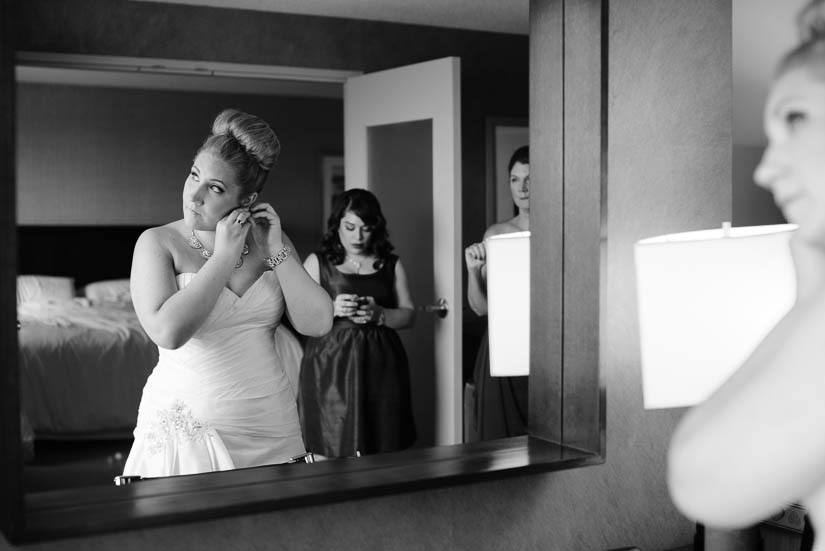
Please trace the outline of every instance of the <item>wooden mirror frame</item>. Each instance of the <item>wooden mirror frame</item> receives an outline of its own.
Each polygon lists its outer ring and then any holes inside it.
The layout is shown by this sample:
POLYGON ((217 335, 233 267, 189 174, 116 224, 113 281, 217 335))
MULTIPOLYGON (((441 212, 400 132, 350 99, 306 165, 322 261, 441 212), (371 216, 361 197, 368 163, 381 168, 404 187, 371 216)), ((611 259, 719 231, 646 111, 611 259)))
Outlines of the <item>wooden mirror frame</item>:
POLYGON ((98 487, 24 494, 19 411, 20 403, 16 317, 15 91, 15 54, 14 35, 16 2, 0 1, 0 208, 0 356, 3 362, 0 409, 0 527, 9 542, 19 543, 304 506, 596 464, 604 462, 604 389, 600 374, 600 302, 604 295, 605 207, 607 151, 607 0, 530 0, 530 141, 533 152, 531 198, 532 213, 530 435, 477 443, 421 449, 314 464, 255 468, 151 481, 124 487, 98 487))

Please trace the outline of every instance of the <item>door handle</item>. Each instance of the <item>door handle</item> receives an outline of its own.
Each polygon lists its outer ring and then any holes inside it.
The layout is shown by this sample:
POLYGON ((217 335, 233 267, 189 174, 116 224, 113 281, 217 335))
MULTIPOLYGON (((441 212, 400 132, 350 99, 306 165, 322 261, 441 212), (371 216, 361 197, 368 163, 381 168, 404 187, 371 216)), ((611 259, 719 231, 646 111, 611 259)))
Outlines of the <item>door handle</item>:
POLYGON ((441 298, 433 305, 428 305, 418 308, 425 312, 433 313, 437 314, 441 318, 445 318, 449 310, 446 299, 441 298))

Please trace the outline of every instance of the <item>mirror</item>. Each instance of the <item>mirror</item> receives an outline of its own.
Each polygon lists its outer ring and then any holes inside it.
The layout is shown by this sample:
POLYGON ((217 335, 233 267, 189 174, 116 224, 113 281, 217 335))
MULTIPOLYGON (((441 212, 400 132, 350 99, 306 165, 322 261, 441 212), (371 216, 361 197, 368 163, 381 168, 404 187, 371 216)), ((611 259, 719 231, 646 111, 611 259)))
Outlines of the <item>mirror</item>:
MULTIPOLYGON (((21 486, 19 373, 13 369, 3 381, 2 427, 8 444, 0 453, 3 469, 2 519, 4 532, 13 541, 50 538, 100 531, 348 499, 501 476, 584 465, 600 461, 603 419, 599 419, 601 390, 598 373, 598 298, 600 293, 599 232, 602 214, 588 200, 603 193, 605 156, 600 144, 605 119, 604 79, 600 69, 604 53, 599 44, 562 50, 565 40, 602 35, 606 12, 602 2, 572 2, 563 12, 561 2, 535 2, 531 8, 531 48, 542 55, 531 57, 531 86, 535 87, 531 109, 531 145, 549 153, 532 168, 537 175, 533 204, 544 208, 544 218, 534 218, 537 230, 549 239, 533 241, 532 256, 540 260, 531 267, 535 304, 541 306, 531 313, 530 437, 413 450, 355 460, 314 464, 310 475, 303 465, 252 469, 147 482, 129 487, 26 494, 21 486), (563 157, 561 142, 587 133, 588 137, 571 157, 583 167, 581 177, 567 190, 573 206, 558 200, 567 178, 558 177, 563 157), (541 266, 547 259, 563 257, 565 266, 575 252, 596 280, 565 278, 557 260, 550 266, 541 266), (584 226, 562 225, 561 209, 576 208, 576 196, 588 201, 584 226), (557 78, 564 59, 569 66, 577 57, 589 70, 565 81, 557 78), (558 123, 564 110, 579 107, 590 113, 564 129, 558 123), (568 309, 562 318, 561 301, 575 299, 579 294, 589 306, 581 310, 568 309), (561 335, 576 332, 577 347, 564 346, 561 335), (581 367, 562 377, 561 364, 581 367), (562 18, 569 18, 567 28, 563 33, 562 18), (563 97, 576 98, 572 105, 564 102, 563 97), (599 174, 586 173, 595 165, 599 174)), ((80 51, 71 33, 59 33, 59 29, 95 25, 81 14, 59 13, 59 23, 45 10, 18 18, 3 12, 3 22, 17 21, 24 30, 12 44, 9 32, 0 33, 5 100, 0 104, 4 130, 0 166, 6 182, 14 181, 14 134, 13 51, 39 49, 26 41, 47 31, 55 34, 51 50, 80 51), (30 25, 41 33, 24 32, 30 25)), ((2 308, 7 320, 13 320, 14 310, 10 289, 15 288, 16 219, 11 206, 2 216, 2 308)), ((96 51, 106 51, 113 42, 129 44, 119 33, 132 27, 140 34, 139 20, 164 6, 156 4, 130 6, 128 14, 121 4, 114 4, 104 20, 132 22, 103 29, 96 51)), ((501 37, 502 43, 491 46, 482 44, 479 35, 465 41, 466 57, 497 71, 502 46, 521 48, 518 37, 501 37)), ((222 26, 218 13, 199 7, 166 12, 173 26, 202 25, 208 29, 222 26)), ((277 16, 245 19, 251 35, 278 42, 285 33, 272 32, 284 24, 277 16)), ((294 51, 287 42, 280 47, 231 46, 222 56, 240 62, 259 59, 249 51, 294 51)), ((2 323, 2 347, 7 359, 17 356, 17 336, 11 323, 2 323)), ((397 28, 358 22, 365 40, 397 28)), ((463 78, 464 87, 488 82, 483 73, 469 71, 463 78)), ((328 66, 350 66, 337 51, 328 52, 328 66)), ((366 71, 382 66, 382 62, 368 57, 354 62, 366 71)), ((15 205, 14 186, 4 185, 4 205, 15 205)), ((472 149, 472 133, 464 131, 464 147, 472 149)), ((289 63, 311 65, 311 60, 300 56, 289 63)), ((484 110, 484 101, 468 110, 484 110)), ((465 110, 464 124, 471 124, 465 110)))
MULTIPOLYGON (((221 106, 231 105, 282 123, 278 131, 286 151, 261 197, 283 212, 283 225, 303 258, 320 239, 320 176, 324 152, 341 151, 342 128, 341 83, 216 77, 172 73, 173 69, 142 73, 98 69, 103 63, 125 67, 133 60, 76 56, 43 56, 19 54, 17 69, 17 166, 18 270, 26 284, 38 282, 28 274, 71 277, 77 292, 71 299, 46 305, 36 296, 19 307, 22 410, 35 437, 23 469, 26 492, 112 484, 113 477, 123 473, 142 389, 158 357, 155 348, 138 326, 127 295, 131 250, 142 229, 180 218, 182 183, 193 155, 221 106), (46 257, 34 252, 47 249, 53 252, 46 257), (55 326, 55 315, 66 321, 55 326), (307 127, 316 129, 305 136, 307 127)), ((163 61, 137 59, 135 67, 157 66, 163 61)), ((345 78, 346 73, 319 72, 317 78, 345 78)))
MULTIPOLYGON (((229 104, 272 121, 285 150, 260 197, 281 212, 282 224, 303 258, 321 242, 323 198, 319 177, 328 153, 342 150, 343 125, 342 81, 356 72, 303 70, 302 78, 324 78, 324 82, 285 80, 285 69, 267 68, 280 78, 263 80, 264 68, 241 65, 172 62, 158 59, 19 53, 17 68, 17 204, 20 287, 39 276, 71 278, 77 294, 62 303, 42 304, 39 295, 19 306, 21 387, 24 416, 36 438, 23 472, 27 492, 110 484, 120 474, 131 447, 131 435, 143 386, 157 359, 157 351, 136 323, 130 302, 118 298, 127 293, 132 244, 144 228, 180 218, 181 179, 214 114, 229 104), (205 68, 202 72, 253 73, 255 77, 233 78, 192 75, 190 67, 205 68)), ((425 275, 434 272, 432 237, 425 238, 425 215, 433 216, 432 199, 419 188, 432 179, 432 127, 420 121, 375 128, 371 142, 381 146, 370 167, 371 188, 381 200, 395 247, 409 268, 409 286, 419 303, 434 301, 433 283, 425 275)), ((410 371, 417 440, 414 447, 429 447, 445 440, 436 438, 436 426, 456 424, 435 393, 433 326, 436 316, 420 311, 414 329, 398 331, 412 367, 410 371)), ((446 256, 461 258, 460 249, 446 256)), ((444 333, 454 340, 454 330, 444 333)))

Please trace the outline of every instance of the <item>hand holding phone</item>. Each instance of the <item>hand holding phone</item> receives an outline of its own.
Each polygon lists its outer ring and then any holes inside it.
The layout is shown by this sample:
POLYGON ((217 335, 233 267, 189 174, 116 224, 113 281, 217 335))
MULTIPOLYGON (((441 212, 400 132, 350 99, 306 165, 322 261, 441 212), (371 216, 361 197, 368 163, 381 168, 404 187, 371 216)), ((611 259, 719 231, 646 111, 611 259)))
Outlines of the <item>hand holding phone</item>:
POLYGON ((353 322, 361 324, 369 323, 375 316, 375 310, 379 307, 372 296, 363 296, 358 298, 358 306, 356 312, 351 318, 353 322))
POLYGON ((356 314, 357 310, 359 307, 358 296, 354 294, 343 294, 343 293, 336 296, 333 303, 334 307, 334 317, 351 317, 356 314))

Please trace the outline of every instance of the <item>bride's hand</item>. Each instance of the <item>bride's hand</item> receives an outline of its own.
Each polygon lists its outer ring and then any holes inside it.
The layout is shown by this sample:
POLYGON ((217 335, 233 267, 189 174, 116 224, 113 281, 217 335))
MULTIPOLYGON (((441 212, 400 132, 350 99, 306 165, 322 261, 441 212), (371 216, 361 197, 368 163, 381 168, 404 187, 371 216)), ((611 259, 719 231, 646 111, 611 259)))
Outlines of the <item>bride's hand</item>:
POLYGON ((223 259, 231 260, 233 265, 241 255, 245 241, 251 225, 249 222, 250 216, 249 209, 245 208, 236 208, 217 222, 215 233, 215 242, 213 256, 223 259))
POLYGON ((284 242, 283 237, 280 218, 271 205, 267 203, 258 203, 249 208, 251 215, 253 237, 257 245, 264 253, 268 257, 274 256, 278 254, 284 246, 284 242))

